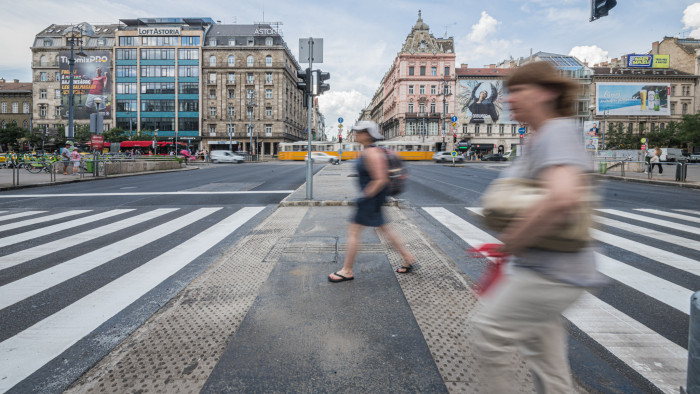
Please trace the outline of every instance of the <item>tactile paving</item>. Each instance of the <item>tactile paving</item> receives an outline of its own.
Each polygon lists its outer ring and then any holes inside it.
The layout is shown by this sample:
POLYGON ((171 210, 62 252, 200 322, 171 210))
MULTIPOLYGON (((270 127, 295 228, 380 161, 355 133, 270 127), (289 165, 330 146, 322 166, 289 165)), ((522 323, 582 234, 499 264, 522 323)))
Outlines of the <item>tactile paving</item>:
POLYGON ((67 393, 195 393, 199 392, 221 356, 228 342, 239 326, 279 257, 290 241, 292 236, 308 209, 304 206, 278 210, 215 263, 114 350, 70 387, 67 393))

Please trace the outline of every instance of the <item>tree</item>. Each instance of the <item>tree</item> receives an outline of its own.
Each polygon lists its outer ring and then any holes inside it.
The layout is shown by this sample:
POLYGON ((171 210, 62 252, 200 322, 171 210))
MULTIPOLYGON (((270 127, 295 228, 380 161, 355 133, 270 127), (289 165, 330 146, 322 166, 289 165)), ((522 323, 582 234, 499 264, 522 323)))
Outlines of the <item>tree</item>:
POLYGON ((17 126, 16 122, 9 122, 5 128, 0 128, 0 146, 6 145, 8 150, 19 149, 20 145, 19 140, 24 137, 26 130, 18 126, 17 126))
POLYGON ((91 135, 90 130, 90 126, 88 125, 75 125, 74 128, 74 140, 77 142, 85 142, 90 141, 91 135))
POLYGON ((639 149, 640 139, 638 135, 625 131, 621 123, 616 124, 612 124, 608 127, 608 131, 606 133, 606 146, 610 149, 639 149))
POLYGON ((104 132, 103 134, 105 141, 116 142, 121 142, 127 140, 128 140, 128 136, 123 129, 119 128, 113 128, 108 131, 104 132))

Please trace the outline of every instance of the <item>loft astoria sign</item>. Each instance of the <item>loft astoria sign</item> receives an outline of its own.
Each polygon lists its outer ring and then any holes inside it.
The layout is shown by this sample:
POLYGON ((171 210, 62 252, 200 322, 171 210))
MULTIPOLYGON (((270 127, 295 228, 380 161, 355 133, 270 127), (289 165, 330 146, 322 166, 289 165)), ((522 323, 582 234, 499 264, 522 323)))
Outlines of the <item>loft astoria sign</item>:
POLYGON ((143 27, 138 27, 138 35, 153 36, 166 36, 181 35, 181 27, 167 27, 163 28, 143 27))

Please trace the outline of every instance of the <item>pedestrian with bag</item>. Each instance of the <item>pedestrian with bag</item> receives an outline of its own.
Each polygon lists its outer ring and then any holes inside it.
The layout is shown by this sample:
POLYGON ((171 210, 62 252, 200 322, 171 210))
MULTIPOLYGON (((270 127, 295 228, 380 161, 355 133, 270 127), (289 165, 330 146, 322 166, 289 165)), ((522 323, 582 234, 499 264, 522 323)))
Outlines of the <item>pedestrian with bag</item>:
POLYGON ((63 175, 68 175, 67 170, 70 163, 71 157, 70 158, 71 152, 71 144, 67 143, 66 143, 64 148, 61 149, 61 156, 63 167, 63 175))
MULTIPOLYGON (((522 154, 502 175, 502 179, 522 179, 536 184, 541 192, 539 199, 510 219, 498 236, 503 245, 495 251, 502 256, 509 255, 512 270, 491 287, 483 300, 484 307, 474 318, 475 331, 474 344, 478 351, 480 366, 489 393, 513 393, 522 389, 514 379, 515 372, 510 370, 516 348, 528 364, 538 393, 572 393, 572 382, 567 351, 567 334, 560 315, 589 288, 603 284, 603 277, 597 272, 594 252, 589 243, 588 226, 584 228, 582 239, 561 245, 576 245, 565 251, 548 249, 549 243, 568 226, 590 222, 591 209, 583 210, 582 191, 589 186, 586 174, 592 174, 592 166, 580 138, 581 130, 572 117, 578 87, 574 82, 564 77, 547 62, 534 62, 516 69, 506 81, 508 93, 507 100, 513 120, 530 125, 530 135, 523 147, 522 154)), ((489 200, 488 191, 483 196, 484 203, 489 200)), ((526 200, 526 194, 512 196, 526 200)))
POLYGON ((78 171, 80 167, 81 156, 78 148, 74 146, 73 150, 70 155, 70 158, 72 162, 73 166, 73 175, 78 175, 78 171))
POLYGON ((659 174, 663 174, 663 169, 660 160, 662 153, 661 149, 658 147, 654 147, 649 163, 649 176, 652 180, 653 178, 653 170, 655 165, 657 165, 659 170, 659 174))
POLYGON ((353 269, 355 257, 359 248, 359 241, 361 233, 364 227, 375 227, 387 237, 394 248, 399 252, 403 259, 403 264, 395 270, 399 273, 409 273, 414 267, 415 259, 406 249, 397 233, 390 227, 383 216, 382 207, 389 193, 389 162, 386 151, 374 145, 376 141, 383 138, 376 123, 371 121, 361 121, 351 127, 350 131, 355 131, 355 140, 363 145, 364 149, 356 165, 361 192, 361 196, 357 200, 355 213, 347 229, 347 244, 344 262, 342 269, 329 275, 328 280, 335 283, 354 279, 353 269))

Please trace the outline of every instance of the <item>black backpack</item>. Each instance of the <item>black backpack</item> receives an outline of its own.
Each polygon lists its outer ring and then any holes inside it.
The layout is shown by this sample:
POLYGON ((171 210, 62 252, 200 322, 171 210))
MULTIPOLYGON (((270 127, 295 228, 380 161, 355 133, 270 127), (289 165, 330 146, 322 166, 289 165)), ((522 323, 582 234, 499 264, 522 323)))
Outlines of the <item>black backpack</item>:
POLYGON ((384 152, 387 158, 388 168, 389 183, 387 187, 390 196, 395 196, 403 192, 405 188, 405 180, 407 177, 407 173, 400 158, 393 152, 384 148, 381 148, 384 152))

